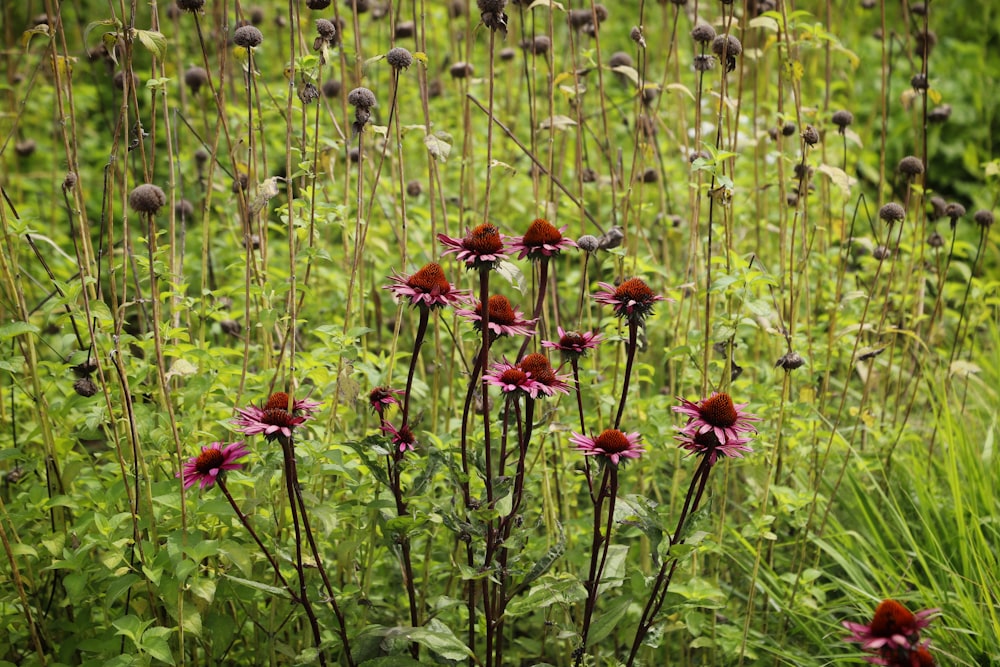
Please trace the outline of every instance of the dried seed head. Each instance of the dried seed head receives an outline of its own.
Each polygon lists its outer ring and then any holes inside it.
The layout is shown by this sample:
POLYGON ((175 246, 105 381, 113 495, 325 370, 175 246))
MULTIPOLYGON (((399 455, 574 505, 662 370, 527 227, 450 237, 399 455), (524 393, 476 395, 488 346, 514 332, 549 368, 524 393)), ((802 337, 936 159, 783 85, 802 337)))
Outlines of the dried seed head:
POLYGON ((975 212, 973 218, 975 223, 984 228, 988 228, 992 226, 994 222, 994 215, 991 210, 981 209, 975 212))
POLYGON ((396 39, 405 39, 413 37, 415 33, 415 25, 413 21, 404 21, 397 24, 394 31, 394 35, 396 39))
POLYGON ((376 104, 376 99, 375 95, 370 89, 363 87, 358 87, 348 92, 347 102, 359 110, 371 110, 376 104))
POLYGON ((928 245, 933 248, 941 248, 944 244, 944 239, 940 233, 934 230, 929 236, 927 240, 928 245))
POLYGON ((612 226, 599 240, 599 249, 608 250, 617 247, 621 245, 625 237, 624 233, 621 227, 617 226, 612 226))
POLYGON ((642 174, 641 179, 643 183, 656 183, 659 179, 659 175, 658 171, 654 168, 647 168, 642 174))
POLYGON ((222 331, 229 336, 238 337, 241 332, 241 327, 238 321, 227 319, 219 322, 222 331))
MULTIPOLYGON (((112 82, 115 88, 123 91, 125 82, 123 69, 115 72, 112 82)), ((131 82, 130 86, 132 90, 138 89, 140 81, 138 76, 133 71, 131 78, 131 82)))
POLYGON ((947 202, 942 197, 935 195, 930 198, 929 202, 931 206, 931 210, 929 213, 931 220, 936 220, 945 216, 946 212, 947 202))
POLYGON ((549 52, 551 48, 551 39, 546 35, 538 35, 527 44, 525 48, 535 55, 543 55, 549 52))
POLYGON ((597 178, 597 172, 593 168, 589 167, 584 167, 581 171, 580 177, 583 183, 591 183, 596 182, 597 178))
POLYGON ((238 193, 242 191, 247 191, 249 182, 247 173, 239 173, 232 183, 231 190, 234 193, 238 193))
POLYGON ((916 51, 922 58, 926 59, 930 54, 937 42, 937 37, 935 31, 928 31, 926 34, 921 31, 914 36, 916 47, 916 51))
POLYGON ((263 23, 265 18, 265 14, 263 9, 259 6, 255 6, 250 8, 248 12, 250 21, 252 25, 259 25, 263 23))
POLYGON ((814 146, 820 139, 818 131, 811 125, 807 125, 801 134, 803 141, 809 146, 814 146))
POLYGON ((879 212, 880 219, 891 225, 891 224, 902 221, 905 217, 905 210, 901 205, 895 202, 889 202, 882 206, 879 212))
POLYGON ((693 63, 693 67, 695 71, 702 72, 708 71, 714 68, 716 63, 716 60, 714 56, 709 54, 699 54, 694 56, 693 63))
POLYGON ((78 181, 78 175, 74 172, 67 172, 64 178, 62 185, 63 190, 66 191, 70 190, 74 188, 78 181))
POLYGON ((689 154, 688 159, 689 163, 693 164, 696 160, 700 159, 705 160, 711 160, 711 155, 707 151, 703 150, 698 150, 689 154))
POLYGON ((630 39, 634 42, 641 48, 646 48, 647 45, 643 35, 642 29, 638 26, 633 26, 630 32, 630 39))
POLYGON ((465 0, 452 0, 449 4, 449 16, 453 19, 459 18, 465 15, 466 5, 465 0))
POLYGON ((408 50, 402 47, 395 47, 390 49, 386 56, 387 63, 396 70, 407 69, 413 62, 413 56, 408 50))
POLYGON ((209 160, 210 156, 208 152, 203 148, 198 148, 194 154, 194 158, 199 168, 203 166, 209 160))
POLYGON ((588 235, 583 235, 577 239, 577 246, 586 252, 592 253, 599 249, 599 241, 595 236, 587 234, 588 235))
POLYGON ((337 28, 335 23, 327 19, 317 19, 315 23, 316 29, 318 34, 321 39, 329 43, 333 43, 337 37, 337 28))
POLYGON ((787 137, 793 135, 796 131, 796 124, 790 121, 786 121, 782 126, 780 131, 782 135, 787 137))
POLYGON ((911 85, 914 90, 918 92, 929 90, 929 84, 927 76, 922 73, 916 73, 911 79, 911 85))
POLYGON ((181 199, 175 203, 174 209, 177 218, 184 222, 192 220, 195 212, 192 202, 186 199, 181 199))
POLYGON ((945 215, 951 219, 952 225, 954 225, 957 220, 966 214, 966 209, 962 204, 955 202, 951 202, 946 205, 945 211, 945 215))
POLYGON ((880 260, 888 259, 892 254, 891 250, 887 246, 883 245, 879 245, 873 250, 872 255, 875 259, 880 260))
POLYGON ((407 183, 406 190, 407 195, 411 197, 415 197, 419 196, 422 192, 422 183, 417 180, 412 180, 407 183))
POLYGON ((342 87, 341 81, 331 79, 323 82, 322 87, 322 92, 325 97, 330 98, 338 97, 341 93, 342 87))
POLYGON ((209 79, 207 71, 203 67, 193 66, 185 70, 184 79, 185 83, 195 95, 199 92, 201 87, 208 84, 209 79))
POLYGON ((899 173, 906 177, 911 179, 923 173, 924 171, 924 165, 920 158, 911 155, 903 158, 899 163, 897 169, 899 173))
POLYGON ((472 65, 463 61, 454 63, 448 71, 453 78, 460 79, 471 77, 474 71, 472 65))
POLYGON ((325 9, 331 4, 331 0, 306 0, 306 5, 309 9, 314 10, 320 10, 325 9))
POLYGON ((91 378, 86 377, 76 379, 73 386, 75 392, 79 395, 86 398, 94 396, 97 392, 98 388, 91 378))
POLYGON ((312 82, 307 82, 298 88, 297 93, 298 98, 305 104, 309 104, 320 98, 320 92, 312 82))
POLYGON ((233 40, 236 45, 248 49, 257 47, 262 43, 263 35, 259 29, 251 25, 245 25, 236 29, 233 36, 233 40))
POLYGON ((631 56, 627 53, 619 50, 611 55, 608 61, 609 66, 613 68, 623 66, 632 67, 634 66, 634 62, 631 56))
POLYGON ((928 121, 935 123, 941 123, 948 120, 952 111, 952 107, 948 104, 944 104, 936 107, 928 112, 928 121))
POLYGON ((926 5, 922 2, 917 2, 910 5, 910 12, 915 15, 922 16, 926 15, 926 5))
POLYGON ((713 40, 712 47, 713 53, 720 57, 734 58, 742 53, 742 45, 739 39, 731 35, 719 35, 713 40))
POLYGON ((712 26, 706 23, 699 23, 692 29, 690 34, 694 41, 701 44, 706 44, 714 41, 716 37, 716 32, 712 26))
POLYGON ((155 215, 159 209, 166 203, 166 198, 165 194, 161 188, 152 184, 143 184, 134 188, 129 195, 128 201, 131 208, 137 212, 151 215, 155 215))
POLYGON ((776 362, 775 367, 780 367, 787 371, 795 370, 801 367, 805 364, 805 360, 798 354, 790 351, 784 355, 776 362))
POLYGON ((177 6, 182 10, 190 12, 200 11, 203 7, 205 3, 205 0, 177 0, 177 6))
POLYGON ((854 119, 853 115, 850 111, 844 110, 838 110, 833 114, 832 119, 833 124, 837 126, 840 133, 844 134, 848 126, 851 125, 854 119))
POLYGON ((24 139, 26 140, 18 141, 15 145, 15 152, 20 157, 29 157, 36 151, 37 145, 33 139, 24 139))
POLYGON ((344 5, 357 14, 367 13, 370 8, 369 0, 345 0, 344 5))
POLYGON ((499 52, 499 56, 502 61, 508 61, 513 60, 516 54, 515 48, 510 47, 505 47, 499 52))

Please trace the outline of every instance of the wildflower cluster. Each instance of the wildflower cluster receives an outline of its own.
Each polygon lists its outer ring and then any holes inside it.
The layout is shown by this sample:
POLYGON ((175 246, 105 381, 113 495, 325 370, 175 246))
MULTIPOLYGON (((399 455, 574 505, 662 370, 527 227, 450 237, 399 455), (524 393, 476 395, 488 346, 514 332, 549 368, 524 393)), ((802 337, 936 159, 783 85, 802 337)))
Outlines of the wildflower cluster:
POLYGON ((892 667, 930 667, 936 664, 928 649, 930 641, 921 639, 921 631, 929 625, 931 618, 938 613, 939 609, 928 609, 913 613, 897 600, 886 599, 879 604, 870 623, 866 624, 844 621, 842 625, 852 633, 844 641, 860 644, 863 649, 874 654, 866 658, 868 663, 892 667))

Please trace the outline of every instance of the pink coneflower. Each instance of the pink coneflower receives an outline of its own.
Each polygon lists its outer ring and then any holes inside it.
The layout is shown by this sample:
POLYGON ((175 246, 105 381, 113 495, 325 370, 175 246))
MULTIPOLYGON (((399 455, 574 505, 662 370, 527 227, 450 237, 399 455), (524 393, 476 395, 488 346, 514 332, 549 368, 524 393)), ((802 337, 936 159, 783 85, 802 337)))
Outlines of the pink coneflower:
POLYGON ((694 434, 686 433, 676 436, 680 447, 695 454, 703 454, 709 457, 708 465, 714 465, 719 457, 743 458, 743 453, 752 453, 753 449, 746 444, 752 439, 745 437, 730 438, 720 442, 713 430, 694 434))
POLYGON ((580 333, 573 331, 566 332, 562 327, 557 327, 559 341, 542 341, 542 347, 558 350, 564 358, 571 361, 586 355, 587 351, 595 348, 604 339, 600 333, 586 332, 580 333))
POLYGON ((628 319, 631 324, 642 324, 647 316, 651 314, 654 304, 658 301, 668 300, 663 297, 654 293, 642 279, 632 278, 623 282, 617 287, 605 282, 598 283, 603 290, 594 294, 594 299, 600 303, 611 305, 618 317, 628 319))
POLYGON ((524 394, 536 399, 540 389, 538 382, 531 378, 524 370, 504 360, 494 364, 491 370, 484 375, 484 380, 492 386, 499 387, 504 394, 524 394))
POLYGON ((404 425, 398 429, 388 422, 384 422, 380 428, 383 432, 390 436, 393 444, 399 453, 407 451, 414 451, 417 443, 416 439, 408 425, 404 425))
POLYGON ((290 438, 294 429, 313 417, 312 413, 320 404, 314 401, 302 399, 292 401, 287 393, 277 392, 270 396, 263 407, 251 406, 244 409, 236 409, 240 416, 233 420, 239 430, 247 435, 263 434, 269 442, 280 437, 286 439, 290 438), (291 411, 288 410, 291 403, 291 411))
POLYGON ((446 248, 444 254, 455 253, 459 260, 465 262, 467 268, 492 268, 507 256, 508 251, 505 247, 504 236, 500 234, 497 227, 489 223, 483 223, 470 230, 465 237, 461 239, 450 237, 444 234, 438 234, 438 239, 446 248))
POLYGON ((576 449, 588 456, 603 456, 616 465, 623 459, 638 459, 645 451, 640 442, 640 434, 636 432, 627 434, 617 429, 607 429, 595 438, 574 432, 569 440, 576 445, 576 449))
POLYGON ((682 405, 672 407, 674 411, 689 416, 689 421, 681 428, 681 432, 687 435, 694 436, 701 433, 712 432, 720 443, 741 439, 740 433, 756 431, 752 423, 760 420, 757 416, 743 411, 748 404, 734 404, 730 396, 725 393, 713 392, 711 396, 697 403, 681 398, 682 405))
POLYGON ((250 453, 243 442, 237 442, 226 444, 219 442, 214 442, 209 445, 203 447, 200 454, 189 459, 184 465, 182 471, 177 473, 177 477, 183 477, 183 485, 186 490, 196 483, 200 483, 200 489, 211 487, 225 470, 239 469, 242 465, 238 460, 250 453))
POLYGON ((463 291, 454 289, 445 277, 442 268, 436 263, 429 263, 411 275, 405 276, 395 274, 389 278, 394 283, 383 287, 389 290, 399 299, 408 299, 411 305, 433 308, 438 308, 466 301, 471 300, 471 295, 463 291))
POLYGON ((389 387, 381 386, 371 390, 368 395, 368 400, 370 408, 381 417, 385 411, 391 406, 400 404, 396 396, 404 394, 404 390, 393 389, 389 387))
POLYGON ((557 375, 546 356, 539 353, 533 353, 525 356, 519 364, 519 368, 533 381, 537 384, 539 393, 549 397, 558 392, 569 393, 569 377, 557 375))
POLYGON ((511 252, 517 252, 517 258, 522 259, 526 257, 532 260, 550 257, 559 253, 563 248, 576 247, 576 243, 562 234, 566 227, 557 228, 544 218, 539 218, 533 221, 523 236, 513 238, 510 247, 511 252))
POLYGON ((899 665, 922 664, 914 661, 922 659, 917 653, 926 646, 920 639, 920 631, 930 625, 930 618, 938 613, 939 609, 928 609, 913 614, 903 604, 888 598, 879 604, 870 623, 866 625, 847 621, 842 625, 852 633, 845 641, 862 644, 862 649, 876 653, 878 657, 869 658, 870 663, 888 665, 899 665))
MULTIPOLYGON (((506 297, 501 295, 493 295, 488 298, 489 328, 494 337, 519 335, 528 336, 533 335, 533 327, 535 320, 525 320, 522 313, 514 308, 506 297)), ((472 321, 477 330, 481 330, 482 312, 482 303, 478 300, 474 309, 457 309, 455 313, 472 321)))

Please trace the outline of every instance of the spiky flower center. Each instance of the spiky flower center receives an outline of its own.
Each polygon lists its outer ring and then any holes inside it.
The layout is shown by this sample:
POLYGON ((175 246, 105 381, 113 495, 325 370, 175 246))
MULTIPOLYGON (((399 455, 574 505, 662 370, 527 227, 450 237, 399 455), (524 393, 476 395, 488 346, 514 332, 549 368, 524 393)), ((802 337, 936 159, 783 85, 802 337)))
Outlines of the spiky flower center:
POLYGON ((286 408, 266 408, 261 417, 261 421, 270 425, 290 428, 295 426, 295 419, 292 414, 288 412, 286 408))
POLYGON ((225 459, 224 455, 219 449, 211 448, 201 452, 195 461, 195 470, 201 474, 208 474, 212 471, 219 468, 223 465, 225 459))
POLYGON ((474 228, 464 240, 463 246, 468 250, 479 255, 493 254, 498 253, 503 250, 503 242, 498 229, 495 225, 488 223, 483 223, 474 228))
POLYGON ((616 429, 606 429, 595 439, 595 447, 604 452, 611 454, 618 454, 629 450, 631 445, 626 435, 622 432, 616 429))
POLYGON ((524 357, 520 364, 520 368, 536 380, 545 384, 549 384, 555 381, 556 377, 554 372, 548 359, 545 355, 538 353, 533 353, 524 357))
POLYGON ((713 431, 707 431, 705 432, 697 433, 693 439, 694 443, 700 448, 706 451, 710 451, 721 445, 718 438, 713 431))
POLYGON ((538 218, 532 222, 523 237, 523 244, 530 247, 535 246, 554 245, 559 243, 562 239, 562 234, 557 228, 548 221, 542 218, 538 218))
POLYGON ((565 348, 576 349, 583 348, 586 344, 585 338, 580 334, 576 332, 567 332, 560 338, 559 343, 560 347, 565 348))
MULTIPOLYGON (((488 313, 490 322, 503 326, 513 325, 516 320, 516 315, 512 305, 506 297, 502 295, 494 295, 489 297, 488 302, 488 313)), ((482 304, 478 303, 475 310, 477 315, 482 316, 482 304)))
POLYGON ((387 405, 393 403, 395 400, 394 396, 390 389, 386 387, 377 387, 371 391, 368 398, 370 405, 376 410, 384 409, 387 405))
POLYGON ((870 626, 871 633, 876 637, 890 637, 896 634, 910 635, 916 625, 915 615, 900 603, 894 600, 884 600, 877 608, 870 626))
POLYGON ((288 394, 284 392, 277 392, 270 395, 264 407, 265 411, 276 409, 281 409, 287 412, 290 404, 290 398, 288 394))
POLYGON ((734 425, 738 419, 738 415, 731 397, 725 393, 718 393, 704 400, 700 408, 702 419, 709 424, 714 427, 728 428, 734 425))
POLYGON ((525 384, 528 378, 527 374, 523 371, 517 368, 512 368, 504 371, 500 376, 500 381, 507 385, 520 386, 525 384))
POLYGON ((435 263, 429 263, 413 274, 406 282, 407 286, 425 293, 438 294, 445 293, 450 290, 451 286, 439 264, 435 263))
POLYGON ((615 294, 615 298, 625 303, 633 302, 637 304, 651 304, 655 299, 655 294, 644 281, 638 278, 632 278, 625 281, 617 287, 615 294))

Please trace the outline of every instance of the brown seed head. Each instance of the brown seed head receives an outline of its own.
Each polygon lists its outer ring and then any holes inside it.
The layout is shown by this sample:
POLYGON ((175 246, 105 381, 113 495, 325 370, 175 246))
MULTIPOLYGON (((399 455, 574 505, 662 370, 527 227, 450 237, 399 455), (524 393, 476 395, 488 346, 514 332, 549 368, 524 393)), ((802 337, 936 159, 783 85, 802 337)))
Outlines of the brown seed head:
POLYGON ((129 195, 129 205, 135 211, 142 214, 155 215, 160 208, 166 203, 166 197, 164 191, 158 186, 151 184, 143 184, 134 188, 129 195))

